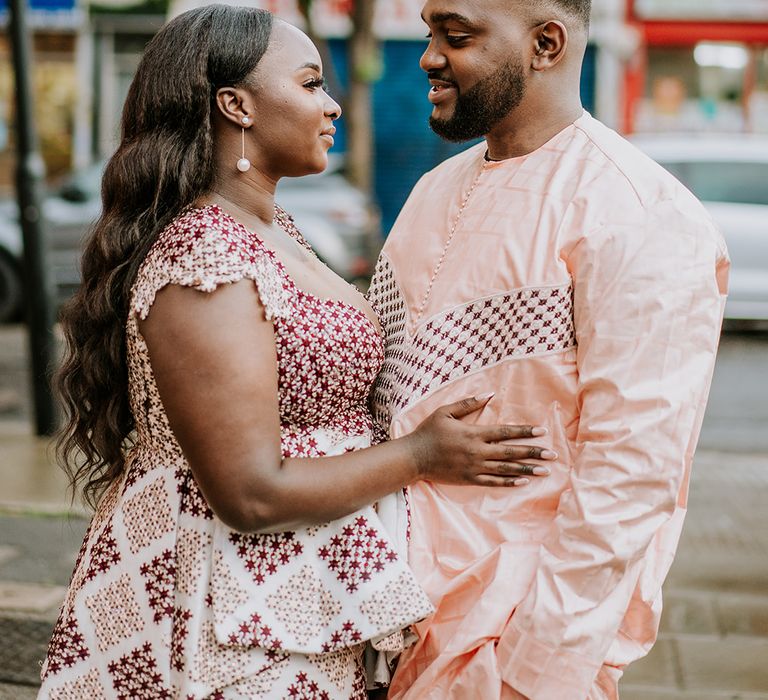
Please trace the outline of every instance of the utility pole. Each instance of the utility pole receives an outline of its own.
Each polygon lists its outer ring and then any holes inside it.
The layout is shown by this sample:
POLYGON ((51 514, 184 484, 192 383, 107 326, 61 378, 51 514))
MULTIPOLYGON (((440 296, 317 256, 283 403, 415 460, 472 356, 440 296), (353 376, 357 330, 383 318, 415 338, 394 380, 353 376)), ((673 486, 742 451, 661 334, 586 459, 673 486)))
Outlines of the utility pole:
POLYGON ((379 44, 374 31, 374 20, 376 8, 376 0, 355 0, 351 11, 352 33, 349 42, 350 81, 347 99, 347 130, 348 146, 347 161, 349 180, 366 192, 371 193, 373 186, 373 135, 372 84, 380 78, 383 70, 379 44))
POLYGON ((56 430, 56 418, 49 373, 53 366, 54 350, 52 297, 47 263, 40 191, 45 169, 39 148, 34 122, 31 91, 31 43, 26 18, 26 0, 10 0, 10 32, 15 80, 17 148, 17 195, 24 246, 25 309, 29 340, 36 435, 50 435, 56 430))

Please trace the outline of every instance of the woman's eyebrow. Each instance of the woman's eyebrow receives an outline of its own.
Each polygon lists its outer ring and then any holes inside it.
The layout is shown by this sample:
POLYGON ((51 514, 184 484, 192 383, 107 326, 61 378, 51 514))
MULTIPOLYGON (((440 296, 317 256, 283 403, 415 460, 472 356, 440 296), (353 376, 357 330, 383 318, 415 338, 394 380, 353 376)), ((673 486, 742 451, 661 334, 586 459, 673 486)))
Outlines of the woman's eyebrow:
POLYGON ((314 70, 319 73, 321 73, 320 67, 317 63, 309 62, 303 64, 297 68, 297 70, 310 69, 314 70))

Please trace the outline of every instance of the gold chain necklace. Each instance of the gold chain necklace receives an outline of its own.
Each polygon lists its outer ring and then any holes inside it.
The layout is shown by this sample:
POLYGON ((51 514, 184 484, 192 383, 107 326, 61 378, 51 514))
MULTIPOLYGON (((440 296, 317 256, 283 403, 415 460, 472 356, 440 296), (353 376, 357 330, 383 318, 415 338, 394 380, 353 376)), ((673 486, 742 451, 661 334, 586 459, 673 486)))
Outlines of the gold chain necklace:
POLYGON ((454 219, 449 235, 445 243, 438 261, 433 271, 425 293, 421 302, 417 308, 414 317, 414 323, 418 323, 421 318, 430 297, 434 283, 444 262, 464 211, 483 173, 483 169, 481 168, 464 197, 457 214, 454 219))

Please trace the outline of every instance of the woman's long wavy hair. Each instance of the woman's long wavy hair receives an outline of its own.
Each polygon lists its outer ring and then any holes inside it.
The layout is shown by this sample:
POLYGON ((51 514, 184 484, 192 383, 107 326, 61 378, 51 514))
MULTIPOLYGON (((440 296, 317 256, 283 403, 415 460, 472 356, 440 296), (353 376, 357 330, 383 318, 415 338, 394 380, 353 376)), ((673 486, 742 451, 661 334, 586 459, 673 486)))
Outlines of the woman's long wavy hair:
POLYGON ((65 412, 65 421, 57 441, 58 456, 71 481, 73 497, 81 488, 85 501, 95 507, 103 491, 122 474, 134 424, 128 397, 128 375, 125 334, 131 288, 141 264, 160 231, 175 217, 211 187, 215 173, 211 119, 216 91, 221 87, 243 85, 267 49, 272 30, 273 16, 264 10, 214 5, 188 11, 169 22, 148 44, 128 93, 122 116, 120 145, 105 168, 102 184, 102 213, 89 235, 82 257, 82 285, 63 311, 62 325, 66 341, 65 357, 54 382, 65 412))

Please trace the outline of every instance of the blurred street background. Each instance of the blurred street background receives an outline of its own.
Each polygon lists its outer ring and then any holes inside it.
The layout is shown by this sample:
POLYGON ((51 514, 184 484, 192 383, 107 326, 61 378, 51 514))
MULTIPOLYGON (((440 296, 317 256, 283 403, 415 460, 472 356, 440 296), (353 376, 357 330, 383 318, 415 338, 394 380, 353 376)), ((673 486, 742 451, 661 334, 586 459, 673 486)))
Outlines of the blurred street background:
MULTIPOLYGON (((622 700, 768 700, 768 0, 593 0, 592 30, 582 77, 582 100, 592 114, 625 135, 687 185, 702 200, 725 235, 733 262, 727 319, 691 485, 689 512, 679 552, 665 588, 666 602, 660 637, 650 656, 629 669, 622 686, 622 700)), ((426 45, 418 0, 240 0, 269 10, 306 29, 319 46, 331 92, 344 108, 327 173, 280 183, 277 196, 323 260, 347 279, 365 288, 379 249, 409 191, 422 173, 467 146, 443 143, 428 129, 428 84, 417 63, 426 45)), ((0 36, 0 700, 34 698, 40 661, 87 522, 83 509, 70 503, 64 479, 51 457, 49 438, 39 436, 39 408, 33 398, 25 304, 35 289, 23 265, 24 245, 14 180, 20 139, 10 34, 0 36)), ((102 168, 117 144, 122 103, 145 44, 168 18, 199 2, 194 0, 28 0, 28 27, 33 55, 27 66, 34 107, 30 120, 42 158, 43 265, 51 284, 42 297, 54 319, 57 307, 79 285, 79 258, 83 237, 100 209, 99 187, 102 168)), ((9 26, 8 0, 0 0, 0 23, 9 26)))

